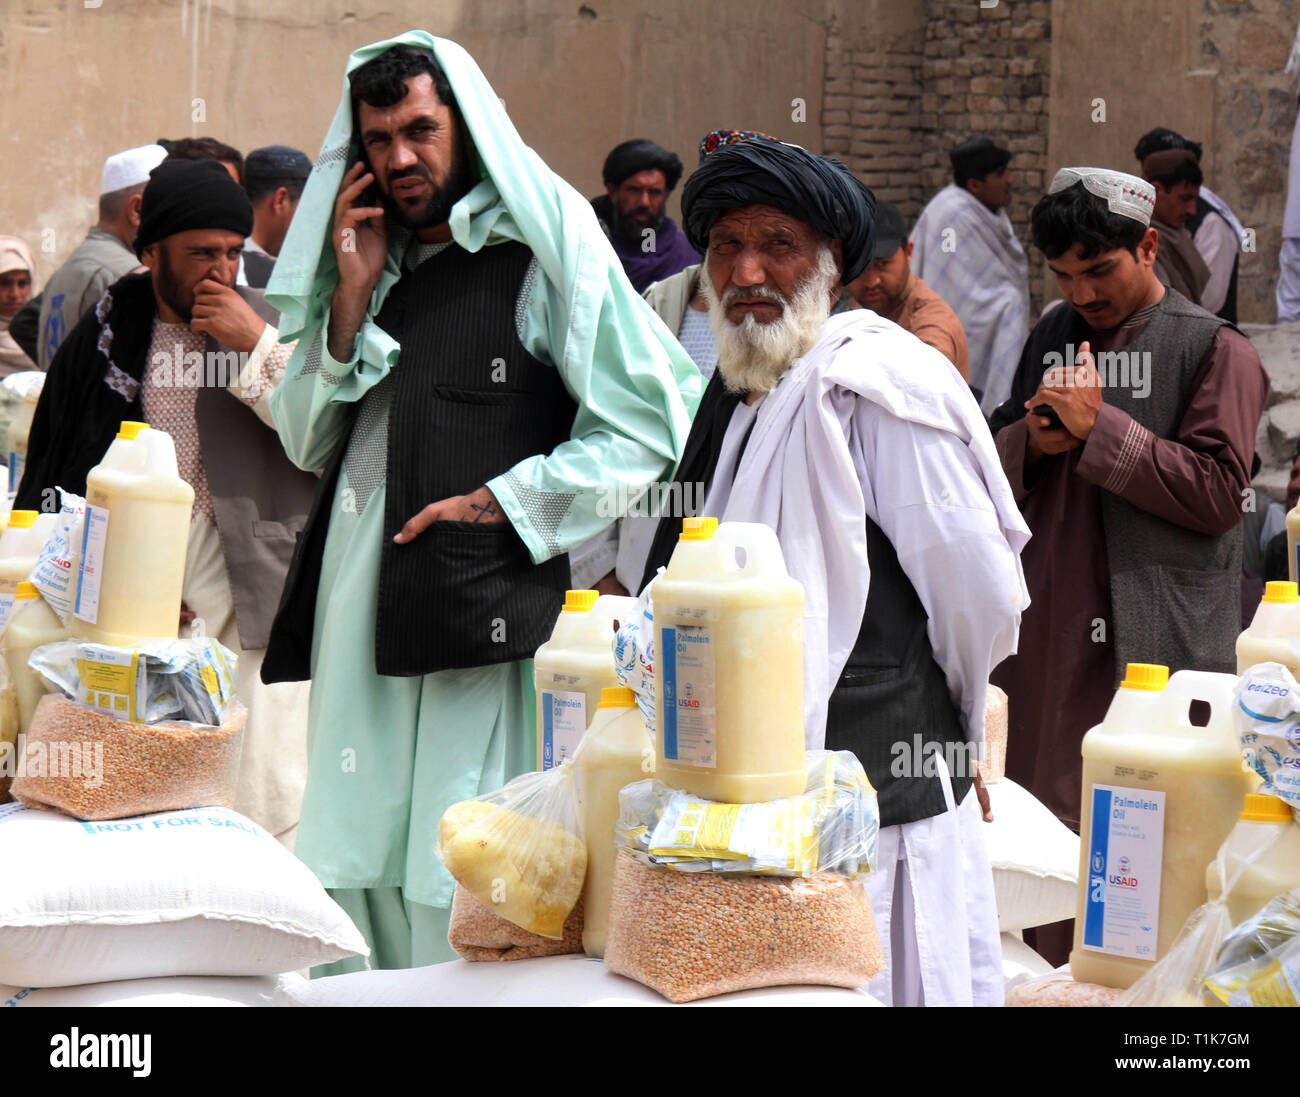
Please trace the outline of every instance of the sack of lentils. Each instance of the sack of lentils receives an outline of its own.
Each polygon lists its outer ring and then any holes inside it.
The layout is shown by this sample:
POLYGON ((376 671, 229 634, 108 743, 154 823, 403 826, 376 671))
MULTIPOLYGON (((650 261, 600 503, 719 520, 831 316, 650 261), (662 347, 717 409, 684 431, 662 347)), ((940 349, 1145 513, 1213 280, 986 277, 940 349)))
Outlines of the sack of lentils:
POLYGON ((583 952, 582 938, 584 925, 582 897, 564 921, 562 940, 556 940, 532 933, 501 917, 477 900, 473 894, 458 884, 455 888, 449 923, 448 941, 452 948, 467 961, 508 961, 583 952))
POLYGON ((233 804, 247 709, 236 700, 227 707, 220 727, 168 721, 148 724, 120 720, 87 708, 57 693, 42 697, 34 713, 12 789, 13 796, 30 807, 50 807, 82 820, 105 820, 166 811, 233 804))
POLYGON ((864 882, 827 872, 806 878, 725 875, 701 872, 682 872, 646 863, 627 849, 618 850, 604 962, 611 971, 634 979, 677 1003, 741 990, 778 985, 818 984, 856 988, 867 983, 884 969, 885 963, 864 882))

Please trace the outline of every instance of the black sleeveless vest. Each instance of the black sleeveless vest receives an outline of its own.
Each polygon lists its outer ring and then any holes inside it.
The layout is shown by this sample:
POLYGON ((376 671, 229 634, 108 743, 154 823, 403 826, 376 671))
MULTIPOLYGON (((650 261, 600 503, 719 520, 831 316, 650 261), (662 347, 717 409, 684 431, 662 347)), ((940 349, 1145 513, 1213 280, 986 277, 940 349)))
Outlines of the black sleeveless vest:
MULTIPOLYGON (((829 700, 825 744, 828 749, 853 751, 862 763, 878 795, 882 826, 898 825, 944 813, 946 803, 931 752, 937 750, 942 759, 951 763, 954 803, 961 803, 974 780, 957 710, 949 697, 945 676, 934 659, 927 632, 927 615, 887 536, 870 518, 866 519, 870 588, 859 636, 829 700)), ((719 372, 714 374, 701 401, 676 477, 684 499, 704 499, 718 459, 723 435, 739 398, 726 392, 719 372), (686 484, 701 484, 702 490, 685 491, 686 484)), ((656 531, 641 588, 667 563, 681 530, 681 518, 664 517, 656 531)))
MULTIPOLYGON (((380 675, 417 676, 445 669, 484 666, 531 657, 552 629, 570 579, 567 554, 536 565, 510 523, 436 521, 411 543, 397 546, 391 538, 428 503, 470 493, 529 456, 548 453, 568 438, 577 409, 557 371, 532 357, 519 342, 515 320, 516 298, 532 254, 525 246, 509 242, 468 253, 454 244, 402 277, 389 293, 375 321, 401 345, 400 359, 391 374, 383 545, 381 549, 374 665, 380 675)), ((287 582, 262 673, 264 681, 300 680, 310 676, 310 649, 320 571, 331 506, 347 444, 342 443, 327 470, 287 582)))

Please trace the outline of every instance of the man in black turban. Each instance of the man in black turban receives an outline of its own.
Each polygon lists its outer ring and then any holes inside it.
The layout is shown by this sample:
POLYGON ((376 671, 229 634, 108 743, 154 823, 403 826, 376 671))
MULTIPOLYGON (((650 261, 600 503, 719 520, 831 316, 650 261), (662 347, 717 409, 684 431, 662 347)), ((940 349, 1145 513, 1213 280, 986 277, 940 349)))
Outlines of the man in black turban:
POLYGON ((293 347, 277 343, 276 315, 257 290, 235 286, 236 270, 254 215, 244 190, 218 161, 166 160, 153 169, 143 193, 135 249, 148 271, 126 275, 111 286, 70 332, 53 358, 30 431, 27 461, 17 497, 20 509, 46 509, 57 502, 56 487, 84 496, 87 472, 103 457, 123 421, 143 421, 173 438, 179 475, 195 489, 180 616, 239 655, 237 693, 249 711, 234 806, 276 835, 295 826, 305 781, 306 691, 296 686, 262 687, 257 674, 295 541, 314 497, 316 479, 288 462, 272 424, 268 403, 293 347))
POLYGON ((699 257, 681 233, 676 223, 664 213, 668 197, 679 181, 683 170, 682 162, 676 155, 647 139, 633 139, 616 146, 606 158, 602 171, 606 194, 592 200, 592 205, 616 252, 633 287, 640 293, 650 285, 698 262, 699 257))
MULTIPOLYGON (((1014 650, 1025 590, 1018 556, 1027 534, 979 408, 957 370, 940 352, 867 309, 832 314, 832 306, 872 259, 874 198, 842 163, 772 139, 756 136, 711 150, 684 188, 683 219, 688 237, 705 255, 700 281, 718 343, 717 369, 703 395, 669 499, 680 500, 687 513, 768 525, 775 531, 787 569, 803 586, 804 728, 807 747, 851 751, 859 758, 879 797, 880 847, 869 889, 890 969, 871 985, 871 993, 891 1004, 996 1005, 1003 1001, 996 910, 980 819, 987 806, 973 765, 982 745, 989 669, 1014 650)), ((642 587, 667 563, 679 537, 683 514, 670 514, 658 523, 642 587)))

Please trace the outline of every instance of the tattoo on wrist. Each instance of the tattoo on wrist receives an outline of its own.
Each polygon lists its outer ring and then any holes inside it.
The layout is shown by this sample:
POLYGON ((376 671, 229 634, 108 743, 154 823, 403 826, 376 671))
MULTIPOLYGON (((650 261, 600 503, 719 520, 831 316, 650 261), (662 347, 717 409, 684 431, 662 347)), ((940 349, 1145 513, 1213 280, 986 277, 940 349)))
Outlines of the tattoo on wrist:
POLYGON ((496 504, 491 501, 486 504, 482 504, 470 503, 470 510, 477 512, 475 516, 471 521, 476 523, 486 518, 491 519, 500 513, 499 509, 496 504))

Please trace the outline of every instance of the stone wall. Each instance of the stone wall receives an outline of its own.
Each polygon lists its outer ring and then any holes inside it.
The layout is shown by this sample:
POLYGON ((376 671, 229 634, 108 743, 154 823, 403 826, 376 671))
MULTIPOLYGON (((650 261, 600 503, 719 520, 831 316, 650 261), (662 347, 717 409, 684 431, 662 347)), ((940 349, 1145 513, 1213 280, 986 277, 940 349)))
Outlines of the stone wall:
POLYGON ((1261 471, 1254 481, 1255 487, 1264 495, 1279 502, 1285 502, 1286 489, 1296 445, 1300 437, 1300 323, 1283 324, 1243 324, 1242 329, 1255 346, 1270 377, 1271 387, 1266 410, 1257 433, 1256 450, 1261 460, 1261 471))

